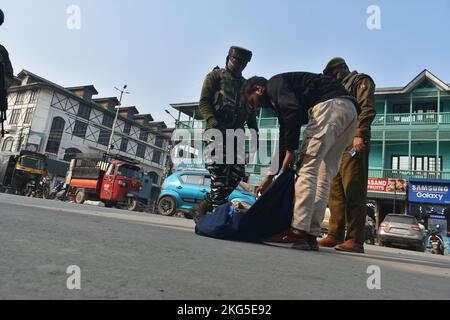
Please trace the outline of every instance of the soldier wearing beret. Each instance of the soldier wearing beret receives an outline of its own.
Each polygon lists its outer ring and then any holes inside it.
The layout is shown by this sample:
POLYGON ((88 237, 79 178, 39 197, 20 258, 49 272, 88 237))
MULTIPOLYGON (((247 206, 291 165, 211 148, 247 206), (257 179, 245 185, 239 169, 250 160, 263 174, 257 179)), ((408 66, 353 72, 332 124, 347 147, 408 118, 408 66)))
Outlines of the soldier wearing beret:
POLYGON ((344 59, 340 58, 334 58, 327 65, 323 73, 334 78, 342 83, 346 90, 356 98, 361 108, 361 112, 358 118, 358 124, 353 143, 346 148, 338 174, 332 182, 330 199, 329 204, 331 215, 329 223, 329 230, 327 238, 319 241, 319 245, 325 247, 334 247, 339 251, 364 253, 364 249, 367 193, 371 129, 371 125, 376 116, 375 93, 375 84, 370 76, 355 71, 351 72, 344 59))

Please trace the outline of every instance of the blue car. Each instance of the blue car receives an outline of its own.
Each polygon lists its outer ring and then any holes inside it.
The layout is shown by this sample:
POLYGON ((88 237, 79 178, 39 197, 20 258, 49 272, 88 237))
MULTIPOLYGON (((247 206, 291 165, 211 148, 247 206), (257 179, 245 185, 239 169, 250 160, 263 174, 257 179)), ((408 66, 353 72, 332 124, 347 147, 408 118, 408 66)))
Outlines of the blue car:
MULTIPOLYGON (((210 192, 210 175, 207 171, 183 170, 174 173, 165 180, 157 204, 157 209, 159 214, 167 216, 172 216, 178 211, 188 212, 195 204, 200 202, 205 198, 207 193, 210 192)), ((254 193, 245 190, 242 184, 229 196, 229 201, 238 200, 253 205, 256 201, 254 193)))

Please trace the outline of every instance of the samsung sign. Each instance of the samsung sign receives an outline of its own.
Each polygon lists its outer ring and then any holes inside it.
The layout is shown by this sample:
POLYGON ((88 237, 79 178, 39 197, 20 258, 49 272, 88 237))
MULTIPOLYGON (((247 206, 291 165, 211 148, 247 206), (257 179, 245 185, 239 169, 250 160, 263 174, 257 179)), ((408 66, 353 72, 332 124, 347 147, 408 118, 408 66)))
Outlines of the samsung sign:
POLYGON ((450 204, 450 180, 427 180, 411 179, 409 186, 409 201, 412 202, 424 203, 439 204, 450 204))

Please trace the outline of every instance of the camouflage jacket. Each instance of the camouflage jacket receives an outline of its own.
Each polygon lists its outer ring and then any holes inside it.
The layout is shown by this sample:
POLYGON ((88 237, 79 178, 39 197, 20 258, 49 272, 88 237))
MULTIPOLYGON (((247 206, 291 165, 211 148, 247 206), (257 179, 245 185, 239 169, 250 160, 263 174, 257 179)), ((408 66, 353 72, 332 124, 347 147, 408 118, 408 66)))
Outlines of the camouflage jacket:
POLYGON ((250 128, 258 130, 256 111, 243 101, 241 94, 241 90, 245 80, 243 77, 237 78, 233 77, 229 71, 225 69, 221 69, 217 67, 206 76, 201 93, 199 108, 200 113, 207 124, 205 129, 210 129, 217 126, 223 129, 237 129, 244 128, 245 124, 250 128))
POLYGON ((5 75, 5 80, 7 88, 12 85, 14 77, 12 64, 9 58, 9 55, 7 51, 4 47, 0 45, 0 63, 4 63, 5 75))

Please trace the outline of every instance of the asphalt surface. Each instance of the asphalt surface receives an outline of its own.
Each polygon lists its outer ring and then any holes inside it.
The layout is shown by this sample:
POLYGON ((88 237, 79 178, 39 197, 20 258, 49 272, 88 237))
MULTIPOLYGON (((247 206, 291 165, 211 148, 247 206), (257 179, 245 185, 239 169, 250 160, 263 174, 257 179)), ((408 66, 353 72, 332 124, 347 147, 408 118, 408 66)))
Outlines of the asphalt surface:
POLYGON ((252 244, 222 241, 201 237, 194 234, 192 221, 89 206, 26 198, 0 194, 0 299, 191 299, 198 300, 221 299, 410 299, 450 299, 450 258, 389 248, 367 247, 365 255, 338 253, 331 249, 323 249, 319 252, 304 252, 252 244), (73 265, 79 266, 81 271, 81 290, 71 290, 67 289, 67 268, 73 265), (370 266, 379 266, 381 274, 381 289, 368 290, 367 282, 370 276, 367 272, 370 266))

